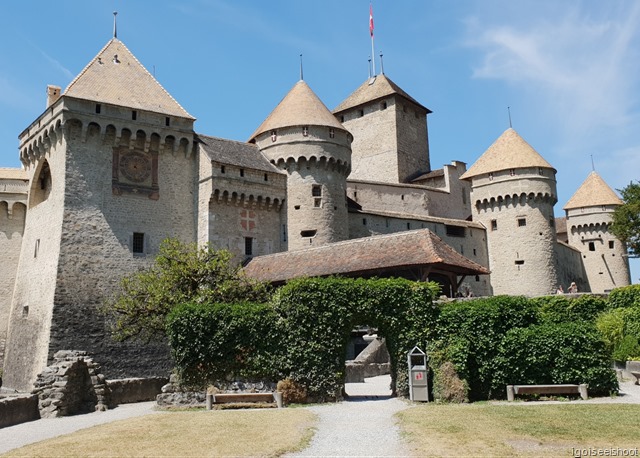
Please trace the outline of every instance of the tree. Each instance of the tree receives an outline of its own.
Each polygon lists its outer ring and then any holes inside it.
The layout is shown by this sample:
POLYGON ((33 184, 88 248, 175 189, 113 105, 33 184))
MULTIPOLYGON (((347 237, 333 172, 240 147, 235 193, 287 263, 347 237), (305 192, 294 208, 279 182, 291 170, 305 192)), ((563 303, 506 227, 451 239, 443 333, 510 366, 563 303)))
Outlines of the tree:
POLYGON ((616 208, 613 214, 613 222, 611 226, 612 233, 626 245, 630 255, 635 256, 640 256, 640 182, 632 182, 620 191, 624 203, 616 208))
POLYGON ((121 280, 120 288, 112 298, 105 303, 104 310, 109 319, 114 336, 119 340, 137 338, 148 341, 154 338, 163 338, 166 334, 166 317, 176 306, 188 302, 233 303, 249 301, 256 302, 265 302, 270 296, 268 285, 251 280, 244 275, 240 266, 232 262, 233 255, 225 250, 216 250, 209 246, 198 248, 195 243, 185 244, 173 239, 167 239, 161 243, 159 254, 149 268, 128 275, 121 280))

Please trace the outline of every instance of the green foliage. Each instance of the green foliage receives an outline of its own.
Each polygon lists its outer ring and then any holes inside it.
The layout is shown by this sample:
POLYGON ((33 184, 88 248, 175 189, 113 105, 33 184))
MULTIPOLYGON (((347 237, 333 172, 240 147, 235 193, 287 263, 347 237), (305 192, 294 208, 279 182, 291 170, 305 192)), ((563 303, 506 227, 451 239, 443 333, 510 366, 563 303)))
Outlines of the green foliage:
POLYGON ((104 311, 110 319, 114 336, 122 341, 131 338, 151 339, 165 336, 166 317, 173 308, 180 304, 191 302, 229 302, 250 301, 260 302, 268 300, 269 292, 265 284, 258 283, 247 278, 241 273, 240 266, 234 265, 231 253, 224 250, 218 251, 209 246, 198 248, 196 244, 185 244, 173 239, 167 239, 161 244, 159 253, 150 267, 122 278, 120 289, 114 297, 105 304, 104 311))
POLYGON ((379 335, 385 337, 391 361, 392 378, 400 394, 407 394, 407 381, 406 352, 417 345, 424 349, 434 327, 437 310, 431 303, 438 291, 437 285, 430 283, 417 283, 402 279, 355 279, 329 278, 325 279, 304 279, 294 280, 277 291, 273 302, 278 315, 282 317, 283 347, 286 351, 283 361, 282 371, 290 378, 305 385, 311 399, 322 401, 339 398, 344 380, 344 359, 350 331, 358 325, 368 325, 377 327, 379 335))
POLYGON ((640 354, 640 345, 638 341, 638 338, 632 335, 625 335, 615 346, 612 355, 614 360, 619 361, 625 361, 630 360, 640 354))
MULTIPOLYGON (((640 354, 640 346, 637 344, 640 340, 640 306, 632 306, 630 307, 623 307, 614 309, 600 315, 596 321, 596 326, 607 349, 612 355, 613 359, 620 361, 625 361, 640 354)), ((618 303, 629 303, 624 301, 618 301, 618 303)))
POLYGON ((504 335, 511 329, 529 326, 538 322, 538 311, 536 305, 524 297, 498 296, 490 298, 484 298, 466 301, 454 302, 444 304, 437 320, 436 334, 456 370, 460 377, 466 380, 470 389, 469 396, 471 400, 488 399, 491 395, 492 370, 491 363, 497 352, 498 346, 504 335))
POLYGON ((640 307, 640 285, 632 285, 613 289, 610 293, 608 299, 610 308, 636 307, 640 307))
POLYGON ((506 384, 558 384, 569 383, 573 384, 588 383, 590 393, 604 395, 617 391, 617 381, 607 352, 599 334, 592 325, 585 323, 546 323, 525 328, 516 328, 509 331, 501 343, 493 364, 493 376, 492 383, 495 395, 503 396, 506 384))
POLYGON ((271 306, 251 303, 225 304, 189 303, 174 308, 167 317, 167 332, 178 374, 183 383, 193 386, 203 386, 212 381, 225 380, 229 378, 272 378, 276 375, 269 371, 272 355, 277 344, 274 332, 277 318, 271 306))
POLYGON ((585 321, 592 322, 599 314, 608 309, 609 305, 608 301, 602 297, 591 295, 582 295, 578 297, 569 297, 562 295, 556 295, 530 299, 539 308, 540 318, 541 322, 557 323, 575 321, 585 321))
POLYGON ((624 336, 625 318, 628 309, 622 308, 617 308, 604 313, 597 318, 595 324, 608 351, 611 353, 617 344, 622 341, 624 336))
POLYGON ((612 233, 627 246, 630 254, 636 255, 640 255, 640 182, 631 182, 628 186, 618 191, 621 193, 624 204, 616 207, 612 216, 612 224, 610 227, 612 233))

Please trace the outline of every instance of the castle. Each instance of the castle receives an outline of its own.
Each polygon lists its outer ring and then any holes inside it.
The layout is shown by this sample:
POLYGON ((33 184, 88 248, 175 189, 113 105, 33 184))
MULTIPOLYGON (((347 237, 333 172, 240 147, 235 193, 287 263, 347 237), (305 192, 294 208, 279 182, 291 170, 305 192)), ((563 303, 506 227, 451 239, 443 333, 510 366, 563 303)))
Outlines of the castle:
POLYGON ((550 294, 575 280, 580 291, 604 292, 631 282, 625 248, 608 230, 611 212, 622 202, 594 171, 565 206, 566 218, 555 218, 556 170, 513 129, 506 130, 470 168, 458 160, 434 170, 430 164, 427 117, 431 112, 382 73, 369 78, 333 111, 329 111, 304 81, 298 81, 246 143, 197 134, 192 116, 154 79, 121 41, 113 37, 66 89, 49 86, 46 110, 19 135, 19 154, 24 169, 0 169, 0 360, 4 361, 4 386, 26 391, 58 349, 88 350, 108 377, 164 375, 171 369, 165 345, 112 342, 98 309, 125 274, 148 265, 166 237, 228 249, 245 265, 246 274, 278 284, 299 275, 399 276, 440 282, 444 295, 550 294))

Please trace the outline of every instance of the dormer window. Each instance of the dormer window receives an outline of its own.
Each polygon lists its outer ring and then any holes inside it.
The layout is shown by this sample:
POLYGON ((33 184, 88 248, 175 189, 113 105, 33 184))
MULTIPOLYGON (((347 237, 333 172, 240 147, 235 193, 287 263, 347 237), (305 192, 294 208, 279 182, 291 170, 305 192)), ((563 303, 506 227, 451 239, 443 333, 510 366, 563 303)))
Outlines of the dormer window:
POLYGON ((515 169, 510 169, 510 176, 515 176, 515 169))
POLYGON ((304 137, 307 137, 309 134, 309 130, 308 126, 303 126, 302 131, 304 137))
POLYGON ((272 130, 271 133, 271 140, 272 142, 276 142, 277 138, 277 132, 274 130, 272 130))

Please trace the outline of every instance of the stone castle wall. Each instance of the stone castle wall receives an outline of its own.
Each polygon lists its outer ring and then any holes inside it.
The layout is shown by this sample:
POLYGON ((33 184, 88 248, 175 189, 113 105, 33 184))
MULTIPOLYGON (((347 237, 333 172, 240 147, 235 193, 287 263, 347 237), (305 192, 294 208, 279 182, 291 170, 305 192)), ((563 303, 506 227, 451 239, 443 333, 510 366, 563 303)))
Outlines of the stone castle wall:
POLYGON ((368 182, 349 179, 347 183, 347 195, 365 210, 371 209, 377 211, 403 213, 466 220, 471 214, 470 184, 458 179, 466 170, 465 163, 455 162, 451 165, 444 166, 443 187, 439 188, 417 185, 368 182))
POLYGON ((340 120, 347 130, 355 134, 351 147, 352 149, 351 171, 349 178, 354 180, 375 181, 390 183, 398 183, 399 175, 397 153, 397 137, 396 112, 397 108, 395 97, 388 97, 383 100, 377 101, 346 111, 341 115, 340 120))
POLYGON ((406 182, 411 179, 422 173, 430 171, 430 162, 427 123, 427 112, 422 108, 406 100, 403 100, 397 104, 396 114, 397 124, 397 145, 398 179, 401 182, 406 182))
POLYGON ((11 303, 19 261, 26 214, 26 194, 23 202, 8 202, 3 200, 3 181, 0 176, 0 247, 1 259, 0 266, 0 369, 4 360, 4 353, 10 317, 11 303))
POLYGON ((586 292, 590 291, 587 275, 582 260, 582 256, 579 250, 569 245, 559 242, 556 245, 557 261, 557 280, 558 286, 562 286, 565 294, 572 282, 575 282, 579 292, 586 292))
POLYGON ((202 194, 201 202, 207 201, 207 206, 199 220, 206 221, 207 234, 203 241, 210 241, 215 248, 228 249, 241 261, 246 256, 259 256, 287 250, 287 229, 283 218, 284 214, 283 205, 286 195, 286 175, 245 168, 241 169, 235 166, 210 161, 206 173, 212 178, 208 180, 201 180, 201 190, 204 182, 210 195, 202 194), (247 239, 251 239, 251 254, 246 253, 248 243, 247 239), (220 172, 224 166, 224 173, 220 172))
POLYGON ((55 292, 63 215, 66 165, 64 152, 67 140, 63 134, 61 111, 57 109, 53 116, 41 128, 26 132, 22 143, 25 147, 21 155, 30 179, 30 191, 22 245, 11 309, 11 317, 6 346, 3 383, 5 387, 25 391, 30 390, 37 375, 47 364, 53 299, 55 292))
MULTIPOLYGON (((197 159, 193 151, 192 121, 175 119, 171 128, 164 127, 165 116, 141 113, 137 122, 132 122, 130 110, 102 107, 103 119, 93 113, 93 103, 65 99, 64 137, 49 157, 53 186, 49 199, 29 211, 24 246, 33 251, 34 238, 41 237, 39 260, 49 268, 39 270, 32 260, 21 267, 20 293, 14 302, 14 310, 29 301, 27 295, 36 296, 40 328, 21 329, 21 325, 15 326, 13 348, 24 348, 24 355, 10 356, 13 388, 27 389, 56 351, 71 348, 90 350, 93 358, 102 364, 105 375, 111 378, 130 376, 165 376, 171 368, 166 344, 162 342, 146 345, 135 343, 118 344, 111 339, 104 317, 98 310, 113 292, 123 275, 151 263, 163 239, 172 237, 188 243, 196 240, 196 205, 197 159), (133 253, 134 233, 143 234, 142 253, 133 253), (32 277, 43 276, 42 288, 34 287, 32 277)), ((28 253, 23 250, 22 258, 29 259, 28 253)))

